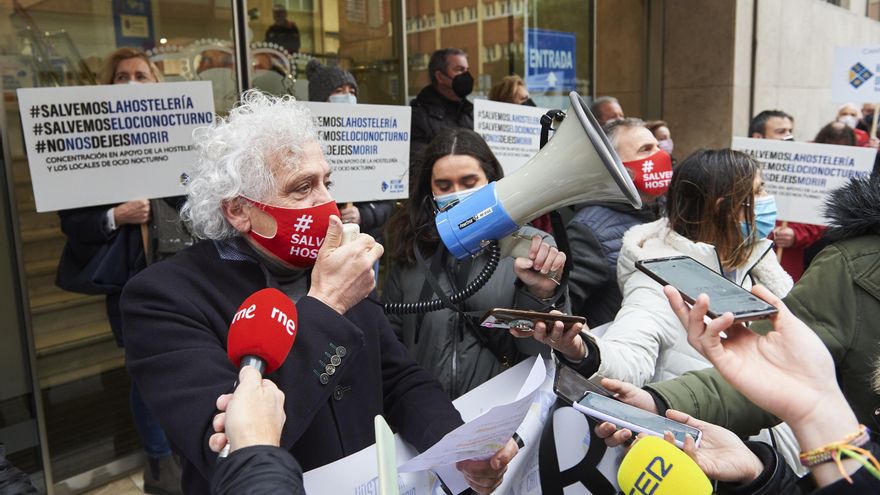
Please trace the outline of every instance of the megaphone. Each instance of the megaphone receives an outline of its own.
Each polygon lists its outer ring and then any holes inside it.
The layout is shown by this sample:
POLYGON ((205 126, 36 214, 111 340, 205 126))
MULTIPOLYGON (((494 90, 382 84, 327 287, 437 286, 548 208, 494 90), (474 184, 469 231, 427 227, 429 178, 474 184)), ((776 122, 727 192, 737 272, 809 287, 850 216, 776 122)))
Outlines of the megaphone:
POLYGON ((590 201, 628 203, 637 208, 641 208, 641 199, 630 177, 600 126, 582 98, 575 92, 570 92, 570 110, 547 144, 523 166, 510 175, 485 186, 454 206, 438 214, 435 219, 437 229, 444 244, 456 258, 462 259, 479 254, 488 241, 499 240, 517 231, 521 225, 548 212, 569 205, 590 201))

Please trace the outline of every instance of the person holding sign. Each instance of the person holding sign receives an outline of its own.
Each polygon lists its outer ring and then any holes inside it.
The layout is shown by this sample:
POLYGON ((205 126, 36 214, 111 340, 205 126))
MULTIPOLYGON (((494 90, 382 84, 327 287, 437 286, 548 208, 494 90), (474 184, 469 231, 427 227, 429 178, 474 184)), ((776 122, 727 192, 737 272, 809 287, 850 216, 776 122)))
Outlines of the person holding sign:
MULTIPOLYGON (((309 83, 309 101, 322 102, 356 104, 358 88, 357 81, 351 73, 338 67, 330 67, 322 65, 318 60, 314 59, 307 64, 306 72, 309 83)), ((340 208, 340 217, 343 223, 353 223, 359 225, 362 232, 367 233, 380 241, 382 230, 393 210, 394 201, 370 201, 368 202, 348 203, 340 208)))
MULTIPOLYGON (((777 255, 782 266, 796 283, 804 272, 804 250, 820 239, 824 228, 818 225, 812 225, 795 222, 779 221, 769 237, 778 248, 777 255)), ((757 139, 771 139, 789 141, 793 141, 793 117, 783 111, 775 110, 766 110, 761 112, 752 119, 749 130, 750 137, 757 139)))
MULTIPOLYGON (((310 111, 290 97, 278 98, 250 89, 229 115, 193 133, 198 156, 187 186, 187 202, 181 213, 196 235, 205 240, 141 272, 125 288, 122 304, 125 321, 126 365, 139 389, 185 459, 182 484, 186 493, 206 493, 218 458, 210 443, 218 396, 230 392, 239 372, 226 355, 229 326, 236 316, 247 318, 247 312, 237 312, 240 305, 253 293, 270 286, 282 291, 296 303, 299 329, 294 347, 284 364, 267 376, 286 396, 280 446, 292 454, 305 471, 328 464, 374 444, 374 416, 381 413, 417 450, 424 451, 462 423, 462 418, 434 378, 414 361, 389 326, 380 306, 368 298, 376 286, 372 267, 385 249, 364 233, 343 244, 343 225, 329 189, 332 185, 329 166, 322 151, 310 111)), ((463 461, 456 466, 474 490, 487 494, 501 482, 506 466, 519 449, 513 439, 489 459, 463 461)))
MULTIPOLYGON (((117 250, 118 264, 126 264, 121 270, 132 276, 144 268, 146 264, 142 226, 151 219, 151 204, 148 199, 130 201, 116 205, 106 205, 58 211, 62 230, 68 238, 66 252, 76 253, 84 261, 100 255, 102 246, 119 242, 127 246, 122 256, 117 250)), ((180 493, 180 467, 172 455, 171 448, 164 431, 145 404, 136 386, 132 383, 130 403, 135 425, 144 447, 148 461, 144 471, 144 492, 150 494, 171 494, 180 493)), ((109 55, 99 74, 99 83, 104 84, 145 84, 162 82, 163 78, 158 69, 141 50, 124 47, 118 49, 109 55)), ((122 285, 106 292, 106 305, 108 318, 114 337, 121 348, 124 344, 120 303, 122 285)), ((69 273, 82 268, 72 257, 63 256, 58 268, 59 274, 69 273)))
MULTIPOLYGON (((439 380, 445 392, 454 399, 493 377, 526 357, 514 338, 503 330, 480 327, 477 318, 492 308, 512 308, 539 311, 549 311, 553 296, 563 289, 545 274, 551 271, 561 271, 566 255, 555 248, 549 235, 533 227, 523 227, 517 235, 533 239, 529 258, 503 258, 486 285, 472 297, 458 305, 457 309, 448 308, 428 313, 389 316, 392 327, 414 357, 439 380), (468 315, 469 310, 479 312, 475 317, 468 315)), ((440 133, 425 150, 425 162, 409 201, 389 221, 391 269, 382 297, 385 302, 412 302, 437 298, 428 277, 434 277, 442 290, 450 293, 467 285, 486 265, 486 256, 459 262, 440 241, 434 222, 435 212, 462 200, 481 187, 504 176, 501 165, 482 138, 472 130, 448 129, 440 133), (425 259, 418 261, 415 250, 425 259)))

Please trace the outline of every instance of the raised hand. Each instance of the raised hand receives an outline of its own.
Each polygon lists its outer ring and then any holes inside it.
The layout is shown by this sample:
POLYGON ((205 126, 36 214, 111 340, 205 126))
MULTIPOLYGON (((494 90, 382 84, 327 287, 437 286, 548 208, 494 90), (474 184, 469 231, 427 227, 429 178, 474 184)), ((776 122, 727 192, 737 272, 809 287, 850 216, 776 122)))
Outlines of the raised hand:
POLYGON ((373 267, 384 251, 383 246, 370 236, 362 233, 350 242, 342 243, 343 228, 341 220, 336 215, 331 215, 327 233, 323 244, 318 254, 312 274, 312 281, 308 295, 320 300, 342 314, 368 296, 375 286, 375 273, 373 267))
POLYGON ((559 251, 542 240, 540 236, 533 235, 528 258, 516 258, 514 265, 514 271, 519 279, 525 284, 529 292, 540 298, 548 298, 553 295, 558 286, 556 279, 547 275, 561 273, 566 260, 565 253, 559 251))

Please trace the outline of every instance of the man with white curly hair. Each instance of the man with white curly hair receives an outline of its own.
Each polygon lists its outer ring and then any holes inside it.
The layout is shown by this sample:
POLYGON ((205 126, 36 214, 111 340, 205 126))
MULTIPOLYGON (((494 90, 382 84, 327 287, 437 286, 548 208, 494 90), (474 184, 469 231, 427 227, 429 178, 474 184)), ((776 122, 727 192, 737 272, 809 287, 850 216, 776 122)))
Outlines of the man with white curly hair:
MULTIPOLYGON (((373 266, 384 248, 366 233, 342 245, 342 224, 330 191, 330 171, 318 142, 309 111, 288 97, 276 98, 250 90, 229 116, 193 133, 199 158, 188 183, 188 200, 181 214, 202 242, 142 272, 127 285, 122 300, 127 367, 147 403, 185 459, 183 486, 185 493, 208 493, 208 482, 221 446, 208 443, 217 425, 215 400, 229 391, 238 374, 227 358, 226 343, 229 325, 241 302, 255 291, 268 287, 280 289, 295 301, 299 317, 297 342, 283 366, 267 376, 288 396, 283 408, 287 419, 281 435, 280 446, 292 453, 306 471, 354 453, 374 443, 373 417, 380 413, 416 448, 423 451, 463 422, 435 379, 416 364, 393 333, 379 305, 365 299, 374 290, 373 266)), ((489 460, 459 462, 458 467, 475 491, 488 493, 500 484, 505 467, 518 450, 512 441, 489 460)))

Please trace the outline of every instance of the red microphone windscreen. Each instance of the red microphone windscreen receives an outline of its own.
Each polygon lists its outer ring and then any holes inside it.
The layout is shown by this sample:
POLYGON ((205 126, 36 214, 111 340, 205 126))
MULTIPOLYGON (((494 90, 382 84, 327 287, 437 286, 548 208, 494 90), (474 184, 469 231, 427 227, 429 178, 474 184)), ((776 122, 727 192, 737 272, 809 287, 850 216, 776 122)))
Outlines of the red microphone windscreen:
POLYGON ((282 365, 294 343, 297 327, 297 313, 295 305, 288 296, 275 288, 266 288, 252 294, 242 303, 231 322, 227 339, 228 358, 238 368, 243 357, 249 355, 259 357, 266 362, 265 374, 269 374, 282 365))

